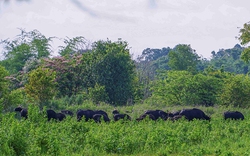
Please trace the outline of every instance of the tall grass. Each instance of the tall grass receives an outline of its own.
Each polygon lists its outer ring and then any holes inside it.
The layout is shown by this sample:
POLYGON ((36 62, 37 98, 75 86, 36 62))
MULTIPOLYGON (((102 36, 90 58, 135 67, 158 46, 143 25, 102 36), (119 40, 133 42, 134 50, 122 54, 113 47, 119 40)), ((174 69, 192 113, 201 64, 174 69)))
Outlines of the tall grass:
MULTIPOLYGON (((160 155, 160 156, 169 155, 249 155, 250 151, 249 147, 250 141, 250 129, 249 110, 240 110, 245 113, 246 119, 242 121, 223 120, 221 113, 227 108, 204 108, 200 108, 212 117, 211 121, 204 121, 196 120, 189 122, 183 119, 175 122, 167 121, 153 121, 147 120, 139 122, 134 120, 143 111, 142 107, 136 106, 132 108, 134 112, 129 114, 133 117, 133 121, 126 122, 122 121, 106 123, 104 122, 98 124, 92 121, 88 122, 77 122, 75 117, 67 117, 67 119, 61 122, 52 121, 48 122, 43 113, 39 113, 39 109, 33 106, 29 106, 29 118, 26 120, 22 119, 20 120, 15 117, 15 113, 7 113, 2 115, 0 130, 0 155, 56 155, 61 156, 99 155, 160 155)), ((128 107, 117 107, 123 112, 132 109, 129 105, 128 107)), ((105 105, 100 107, 110 113, 113 108, 109 106, 104 109, 105 105)), ((170 110, 176 110, 181 108, 163 108, 170 110)), ((98 109, 99 106, 91 106, 89 107, 98 109)))

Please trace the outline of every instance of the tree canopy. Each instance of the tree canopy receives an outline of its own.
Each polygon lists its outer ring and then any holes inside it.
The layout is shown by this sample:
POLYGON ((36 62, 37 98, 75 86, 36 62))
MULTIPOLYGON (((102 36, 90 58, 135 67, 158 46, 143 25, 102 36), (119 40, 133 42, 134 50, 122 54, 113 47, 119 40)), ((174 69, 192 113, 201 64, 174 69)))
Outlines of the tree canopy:
MULTIPOLYGON (((250 22, 246 23, 245 23, 243 27, 243 28, 240 29, 240 33, 238 38, 240 41, 242 45, 247 45, 250 41, 250 22)), ((248 62, 250 58, 250 46, 248 46, 248 47, 244 49, 242 54, 241 57, 245 62, 248 62)))

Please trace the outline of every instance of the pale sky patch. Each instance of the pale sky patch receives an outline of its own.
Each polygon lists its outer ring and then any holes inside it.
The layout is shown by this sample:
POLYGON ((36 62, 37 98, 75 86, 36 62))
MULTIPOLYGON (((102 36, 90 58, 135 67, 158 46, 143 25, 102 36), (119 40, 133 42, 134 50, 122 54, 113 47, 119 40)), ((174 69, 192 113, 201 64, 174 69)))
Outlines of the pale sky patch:
MULTIPOLYGON (((234 38, 240 33, 238 27, 243 27, 243 24, 250 21, 250 0, 244 0, 239 1, 231 0, 212 0, 208 1, 196 0, 126 0, 93 0, 30 0, 27 2, 18 2, 13 0, 6 4, 0 1, 0 39, 12 38, 20 33, 19 27, 29 31, 36 29, 47 37, 55 36, 61 38, 82 36, 91 41, 111 39, 113 41, 117 41, 119 37, 128 42, 134 56, 140 55, 145 48, 157 48, 170 47, 172 48, 178 44, 190 44, 193 49, 200 55, 206 58, 210 57, 212 51, 217 51, 223 48, 231 48, 240 41, 234 38)), ((59 41, 54 41, 55 46, 62 43, 59 41)))

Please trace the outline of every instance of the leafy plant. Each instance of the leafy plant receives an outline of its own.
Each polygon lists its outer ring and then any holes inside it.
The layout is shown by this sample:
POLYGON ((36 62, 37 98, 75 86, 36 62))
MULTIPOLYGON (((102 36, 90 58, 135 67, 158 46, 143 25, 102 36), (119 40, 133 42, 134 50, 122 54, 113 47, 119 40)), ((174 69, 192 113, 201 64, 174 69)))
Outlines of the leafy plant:
POLYGON ((25 86, 25 91, 29 97, 30 97, 35 100, 37 100, 40 106, 41 109, 42 107, 42 105, 47 103, 50 100, 56 95, 56 84, 55 80, 56 76, 56 72, 53 71, 47 68, 44 68, 40 67, 30 72, 28 78, 28 82, 25 86))

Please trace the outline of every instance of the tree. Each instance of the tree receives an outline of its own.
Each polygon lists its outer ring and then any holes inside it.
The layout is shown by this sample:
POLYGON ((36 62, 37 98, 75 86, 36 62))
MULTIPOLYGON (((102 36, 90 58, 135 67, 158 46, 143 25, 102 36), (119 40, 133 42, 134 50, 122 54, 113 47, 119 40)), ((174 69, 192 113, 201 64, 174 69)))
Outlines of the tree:
POLYGON ((151 99, 160 103, 163 103, 167 105, 196 105, 213 106, 217 101, 216 97, 220 89, 221 83, 220 79, 213 76, 201 74, 201 73, 194 75, 190 72, 186 71, 176 71, 170 70, 172 71, 163 72, 159 74, 159 79, 154 81, 151 88, 153 93, 151 99))
POLYGON ((94 88, 89 88, 89 91, 90 97, 95 104, 99 104, 100 102, 104 102, 108 101, 108 97, 107 93, 105 89, 105 86, 101 86, 98 84, 96 84, 94 88))
POLYGON ((191 45, 179 44, 173 50, 169 52, 169 60, 168 64, 172 70, 186 70, 194 72, 197 71, 197 65, 199 61, 199 57, 200 58, 196 52, 189 46, 191 45))
POLYGON ((56 78, 58 93, 58 97, 66 96, 70 97, 79 93, 83 91, 88 92, 88 88, 93 87, 94 87, 96 82, 94 77, 93 66, 93 65, 95 61, 93 56, 94 56, 91 52, 87 52, 83 54, 76 54, 70 57, 64 56, 43 59, 44 64, 43 65, 47 68, 49 68, 56 72, 56 78))
POLYGON ((165 47, 161 49, 153 49, 147 48, 143 50, 142 55, 138 56, 137 60, 139 61, 141 60, 148 61, 152 61, 156 60, 161 57, 164 56, 168 55, 168 54, 171 50, 171 48, 167 47, 166 49, 165 47))
POLYGON ((8 72, 4 67, 0 65, 0 101, 2 105, 0 107, 0 111, 1 109, 1 108, 6 109, 8 106, 8 100, 6 98, 8 95, 8 84, 9 84, 7 79, 5 78, 7 77, 9 73, 8 72))
MULTIPOLYGON (((238 38, 240 41, 242 45, 247 45, 250 41, 250 22, 246 23, 245 23, 243 28, 241 28, 239 33, 240 33, 238 38)), ((248 47, 244 49, 241 55, 241 58, 246 62, 248 62, 250 58, 250 46, 248 46, 248 47)))
POLYGON ((224 80, 224 85, 221 93, 219 97, 220 99, 220 103, 221 105, 243 107, 249 107, 250 101, 249 97, 250 91, 250 77, 247 75, 240 74, 236 75, 233 75, 224 80))
POLYGON ((213 56, 211 60, 210 61, 210 66, 211 64, 214 68, 219 69, 223 68, 226 72, 230 72, 240 74, 244 73, 245 75, 248 71, 249 65, 246 63, 241 59, 240 58, 244 48, 242 47, 238 44, 236 44, 233 48, 227 49, 221 49, 217 52, 213 52, 213 56))
POLYGON ((62 56, 69 56, 67 57, 73 56, 77 54, 83 54, 83 53, 88 51, 90 47, 90 42, 85 39, 84 37, 80 36, 76 37, 75 37, 71 39, 70 38, 64 39, 64 42, 66 46, 60 46, 59 53, 62 56))
POLYGON ((189 92, 187 90, 188 87, 186 86, 190 84, 192 78, 192 74, 190 72, 186 71, 175 71, 172 70, 168 71, 164 71, 161 73, 159 73, 159 78, 152 83, 151 86, 152 94, 152 98, 153 100, 159 102, 157 103, 162 103, 168 105, 180 105, 189 104, 185 99, 189 96, 189 92))
POLYGON ((190 93, 191 91, 194 98, 193 102, 199 105, 208 106, 214 106, 217 102, 217 96, 220 91, 221 91, 222 79, 217 78, 213 76, 207 75, 205 75, 201 73, 198 74, 194 75, 192 79, 192 84, 188 87, 190 87, 188 90, 190 93))
POLYGON ((43 59, 43 66, 47 68, 49 68, 55 72, 56 72, 56 78, 58 94, 58 97, 65 96, 71 97, 76 91, 75 87, 75 83, 74 78, 75 74, 74 70, 72 70, 75 65, 74 65, 71 63, 73 59, 68 58, 61 56, 57 57, 43 59))
POLYGON ((18 73, 16 72, 21 71, 27 61, 34 58, 39 59, 43 57, 49 57, 49 56, 51 52, 51 48, 49 42, 50 42, 52 38, 47 38, 38 31, 34 30, 30 32, 26 32, 25 30, 21 30, 21 34, 17 36, 17 38, 11 41, 7 39, 0 42, 0 44, 4 44, 4 53, 3 51, 4 60, 0 62, 0 64, 4 66, 11 74, 18 73))
POLYGON ((122 105, 126 104, 128 99, 134 99, 134 81, 136 77, 135 72, 135 65, 133 61, 130 56, 127 42, 120 41, 114 42, 108 41, 98 41, 94 43, 93 48, 93 55, 94 59, 93 66, 94 77, 97 83, 101 86, 105 86, 105 89, 108 95, 109 103, 115 105, 122 105))
POLYGON ((56 92, 56 84, 55 80, 56 76, 56 72, 52 71, 51 69, 39 67, 39 68, 36 69, 31 71, 28 76, 28 82, 25 86, 25 91, 28 96, 37 101, 40 107, 41 109, 44 103, 45 104, 55 96, 56 92))

